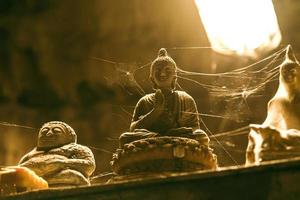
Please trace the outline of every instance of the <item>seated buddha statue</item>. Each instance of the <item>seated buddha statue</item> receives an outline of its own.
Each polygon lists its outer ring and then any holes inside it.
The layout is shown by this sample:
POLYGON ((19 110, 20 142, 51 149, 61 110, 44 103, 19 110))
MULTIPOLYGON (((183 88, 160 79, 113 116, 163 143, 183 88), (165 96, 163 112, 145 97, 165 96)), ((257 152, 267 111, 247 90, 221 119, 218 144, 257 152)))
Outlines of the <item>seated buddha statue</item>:
POLYGON ((95 169, 95 162, 93 152, 87 147, 76 143, 77 136, 74 130, 70 126, 63 122, 57 121, 52 121, 44 124, 41 128, 38 135, 37 147, 22 157, 19 163, 19 166, 28 168, 35 172, 39 176, 46 180, 48 183, 49 187, 71 186, 88 185, 90 184, 89 177, 95 169))
POLYGON ((177 67, 175 62, 167 53, 166 49, 163 48, 159 50, 158 57, 152 62, 150 70, 150 77, 155 93, 147 94, 139 100, 135 107, 130 128, 130 132, 123 133, 120 137, 120 147, 127 143, 144 138, 163 136, 178 136, 190 138, 198 140, 208 145, 209 139, 204 131, 200 129, 199 116, 196 104, 193 98, 184 91, 174 90, 177 82, 176 73, 177 67))
POLYGON ((300 155, 299 151, 300 149, 300 66, 292 51, 290 44, 287 48, 285 59, 280 66, 280 73, 278 90, 272 99, 268 103, 267 116, 263 124, 251 124, 250 126, 251 130, 249 134, 248 145, 246 155, 246 164, 257 164, 263 161, 285 158, 300 155))
POLYGON ((177 78, 176 74, 177 68, 175 61, 168 55, 166 49, 160 49, 157 58, 152 62, 150 70, 150 79, 156 92, 144 96, 140 99, 135 107, 129 131, 122 134, 119 139, 120 145, 113 157, 111 164, 113 171, 119 175, 134 175, 138 173, 177 171, 201 170, 208 169, 216 169, 217 165, 216 157, 209 146, 209 139, 206 133, 200 129, 199 116, 196 104, 194 100, 190 95, 183 91, 175 90, 177 78))

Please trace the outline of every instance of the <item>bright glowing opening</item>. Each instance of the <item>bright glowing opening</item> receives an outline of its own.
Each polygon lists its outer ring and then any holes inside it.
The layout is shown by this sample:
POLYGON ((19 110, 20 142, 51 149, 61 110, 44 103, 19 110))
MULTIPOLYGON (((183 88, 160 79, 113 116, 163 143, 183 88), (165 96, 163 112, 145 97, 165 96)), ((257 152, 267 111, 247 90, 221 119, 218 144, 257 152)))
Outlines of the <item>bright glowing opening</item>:
POLYGON ((279 44, 281 40, 281 36, 276 16, 273 5, 272 0, 195 0, 201 18, 208 36, 210 42, 214 51, 225 54, 235 54, 245 56, 256 57, 258 53, 266 52, 276 48, 279 44))

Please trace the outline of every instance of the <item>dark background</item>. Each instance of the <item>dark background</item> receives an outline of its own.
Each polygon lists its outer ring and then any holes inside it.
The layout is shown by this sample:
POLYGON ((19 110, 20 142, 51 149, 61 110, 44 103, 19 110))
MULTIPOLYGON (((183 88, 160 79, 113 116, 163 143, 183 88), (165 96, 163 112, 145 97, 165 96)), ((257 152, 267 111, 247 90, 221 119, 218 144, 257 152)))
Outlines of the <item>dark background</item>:
MULTIPOLYGON (((77 134, 79 143, 91 147, 97 160, 97 169, 95 174, 110 170, 109 165, 111 154, 118 146, 117 139, 122 132, 128 130, 133 109, 137 101, 143 94, 152 92, 151 85, 148 79, 149 73, 149 65, 139 68, 156 58, 159 47, 166 47, 178 66, 185 70, 197 72, 211 73, 229 71, 252 63, 264 57, 249 59, 217 55, 210 49, 171 49, 175 47, 205 47, 210 46, 193 0, 74 0, 0 0, 0 158, 0 165, 16 165, 20 158, 36 145, 38 129, 43 123, 53 120, 61 120, 73 127, 77 134)), ((261 123, 266 115, 266 104, 276 90, 277 82, 268 84, 260 97, 247 98, 248 106, 221 106, 217 111, 213 100, 205 89, 190 81, 179 80, 180 86, 195 98, 200 112, 210 114, 220 114, 222 109, 239 118, 229 120, 203 116, 202 119, 213 134, 245 126, 250 123, 261 123)), ((275 0, 274 3, 283 39, 279 49, 291 43, 297 55, 300 45, 299 13, 300 3, 295 0, 275 0)), ((244 155, 247 142, 247 134, 230 138, 219 138, 221 143, 239 164, 244 163, 244 155)), ((223 149, 212 139, 221 167, 235 164, 223 149)), ((191 77, 197 81, 206 81, 200 77, 191 77)), ((239 105, 234 102, 230 104, 239 105)))

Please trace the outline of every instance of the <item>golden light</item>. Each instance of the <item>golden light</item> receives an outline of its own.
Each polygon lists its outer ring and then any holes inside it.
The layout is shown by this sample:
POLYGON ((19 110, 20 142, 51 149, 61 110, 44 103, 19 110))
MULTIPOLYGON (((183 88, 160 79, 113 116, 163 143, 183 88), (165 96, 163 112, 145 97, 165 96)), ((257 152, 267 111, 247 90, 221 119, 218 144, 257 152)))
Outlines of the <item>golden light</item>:
POLYGON ((281 40, 281 35, 273 5, 271 0, 195 0, 201 18, 211 44, 214 51, 225 54, 235 54, 245 56, 256 57, 258 53, 266 52, 276 48, 279 44, 281 40))

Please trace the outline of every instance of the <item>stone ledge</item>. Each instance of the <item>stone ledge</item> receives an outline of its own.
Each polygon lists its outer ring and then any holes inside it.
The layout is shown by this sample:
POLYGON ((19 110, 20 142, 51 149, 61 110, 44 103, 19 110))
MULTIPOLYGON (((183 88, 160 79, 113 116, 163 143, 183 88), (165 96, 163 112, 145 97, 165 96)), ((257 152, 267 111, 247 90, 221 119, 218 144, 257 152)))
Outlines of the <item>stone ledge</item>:
POLYGON ((138 199, 142 198, 147 200, 154 199, 225 199, 229 198, 238 199, 300 199, 300 185, 298 184, 300 176, 300 157, 296 158, 274 161, 270 161, 263 163, 259 166, 241 166, 221 168, 217 171, 198 171, 187 173, 174 173, 159 177, 140 180, 133 180, 126 182, 111 184, 93 185, 88 187, 84 187, 57 189, 52 189, 28 192, 1 198, 6 200, 43 199, 83 199, 87 200, 92 199, 138 199))

